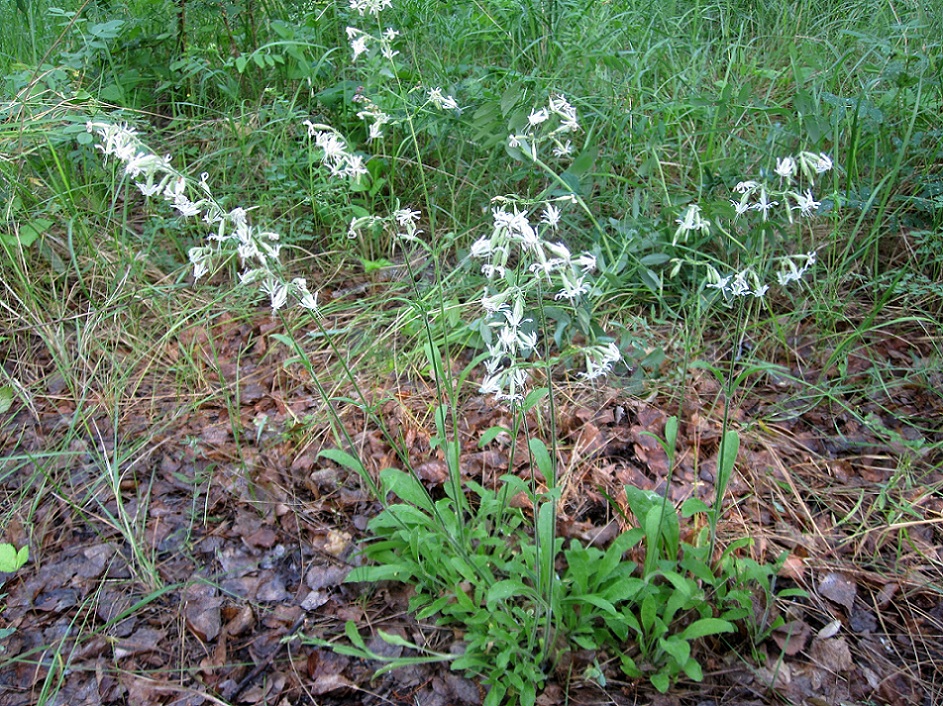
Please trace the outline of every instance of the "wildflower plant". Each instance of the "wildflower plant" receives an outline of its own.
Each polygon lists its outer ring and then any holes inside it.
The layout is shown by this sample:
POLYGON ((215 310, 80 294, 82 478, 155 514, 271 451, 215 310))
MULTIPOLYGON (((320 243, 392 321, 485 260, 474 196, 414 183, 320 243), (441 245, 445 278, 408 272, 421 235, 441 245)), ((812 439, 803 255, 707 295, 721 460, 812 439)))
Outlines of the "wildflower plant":
POLYGON ((136 129, 123 122, 88 121, 86 131, 97 135, 100 141, 96 146, 106 159, 113 158, 121 164, 123 173, 146 198, 159 197, 185 219, 200 219, 206 235, 205 243, 191 247, 188 253, 194 279, 198 280, 226 262, 237 258, 240 264, 239 283, 246 286, 255 284, 268 296, 273 313, 292 303, 313 312, 317 310, 317 294, 310 291, 305 278, 284 279, 280 262, 280 234, 252 225, 247 209, 240 207, 224 210, 214 198, 209 183, 209 174, 204 172, 196 182, 172 166, 171 156, 157 156, 141 139, 136 129))

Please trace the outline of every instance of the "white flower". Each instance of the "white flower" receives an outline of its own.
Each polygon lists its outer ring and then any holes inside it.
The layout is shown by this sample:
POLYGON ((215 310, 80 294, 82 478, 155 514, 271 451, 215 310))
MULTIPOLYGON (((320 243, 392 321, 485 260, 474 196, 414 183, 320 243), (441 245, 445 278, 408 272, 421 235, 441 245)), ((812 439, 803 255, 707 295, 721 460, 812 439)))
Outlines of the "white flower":
POLYGON ((408 209, 400 209, 395 211, 393 215, 398 224, 403 227, 407 227, 420 219, 421 215, 421 211, 415 211, 408 209))
POLYGON ((734 206, 736 213, 735 215, 738 217, 742 215, 751 210, 751 205, 747 201, 746 195, 740 200, 738 201, 734 200, 730 200, 730 203, 734 206))
POLYGON ((556 228, 560 221, 561 213, 559 209, 552 204, 547 204, 545 207, 541 222, 552 228, 556 228))
POLYGON ((589 273, 595 271, 597 265, 597 261, 595 256, 589 253, 584 252, 576 259, 575 264, 581 268, 583 272, 589 273))
POLYGON ((737 184, 734 189, 737 193, 744 194, 749 193, 753 191, 760 186, 757 182, 753 181, 742 181, 737 184))
POLYGON ((759 201, 751 206, 751 210, 761 211, 763 215, 763 221, 767 220, 769 210, 778 205, 779 205, 779 202, 770 200, 767 192, 765 188, 761 188, 759 201))
POLYGON ((681 238, 686 242, 688 233, 692 231, 699 230, 707 235, 710 231, 710 222, 702 217, 700 207, 696 204, 690 204, 680 218, 676 219, 678 226, 675 232, 672 245, 676 244, 678 239, 681 238))
POLYGON ((543 108, 539 110, 532 110, 528 118, 529 125, 533 127, 544 122, 550 118, 547 109, 543 108))
POLYGON ((356 61, 360 56, 368 51, 367 39, 367 35, 361 35, 351 41, 350 45, 352 52, 352 61, 356 61))
POLYGON ((551 150, 554 157, 561 158, 572 155, 574 148, 571 141, 567 140, 564 144, 556 143, 556 146, 551 150))
POLYGON ((277 311, 284 306, 287 301, 288 291, 288 285, 277 281, 273 277, 269 277, 262 283, 261 287, 262 291, 270 295, 271 306, 273 313, 277 311))
POLYGON ((459 110, 459 107, 455 99, 451 95, 443 96, 442 89, 437 87, 429 91, 428 98, 438 109, 459 110))
POLYGON ((797 164, 794 158, 790 156, 783 158, 778 158, 775 173, 790 182, 795 176, 797 172, 797 164))
POLYGON ((349 0, 350 9, 355 10, 362 16, 366 13, 376 16, 384 9, 392 6, 392 0, 349 0))
POLYGON ((589 380, 592 380, 603 376, 609 373, 615 363, 620 361, 622 357, 617 345, 613 342, 605 346, 592 346, 585 349, 584 352, 587 368, 585 373, 580 373, 579 377, 589 380))
POLYGON ((794 193, 793 195, 796 200, 797 205, 793 207, 793 210, 800 210, 802 216, 812 216, 821 204, 814 199, 811 189, 809 189, 803 194, 794 193))
POLYGON ((477 259, 482 259, 488 257, 493 251, 493 246, 491 238, 482 236, 471 245, 470 252, 470 256, 477 259))
POLYGON ((563 289, 554 296, 555 300, 566 299, 571 302, 583 295, 589 292, 590 286, 585 280, 585 276, 580 276, 575 279, 571 278, 565 271, 561 271, 561 278, 563 282, 563 289))

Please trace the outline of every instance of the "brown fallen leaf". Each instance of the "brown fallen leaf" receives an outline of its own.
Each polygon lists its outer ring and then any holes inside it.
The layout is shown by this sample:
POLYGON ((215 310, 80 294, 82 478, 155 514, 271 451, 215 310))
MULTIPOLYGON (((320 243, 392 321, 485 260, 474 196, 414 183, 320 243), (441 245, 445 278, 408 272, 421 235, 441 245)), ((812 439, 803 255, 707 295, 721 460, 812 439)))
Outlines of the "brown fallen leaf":
POLYGON ((841 672, 850 671, 854 665, 849 647, 843 637, 836 637, 825 639, 817 639, 813 641, 810 651, 810 657, 815 664, 832 672, 841 672))
POLYGON ((799 620, 795 620, 784 624, 772 632, 772 637, 774 641, 783 653, 790 656, 794 656, 804 649, 811 635, 811 627, 803 621, 799 620))
POLYGON ((184 589, 184 607, 183 611, 186 625, 197 638, 204 642, 210 642, 218 636, 221 628, 221 617, 220 608, 223 602, 216 587, 198 580, 184 589))
POLYGON ((853 581, 843 574, 836 572, 830 572, 823 577, 818 586, 818 593, 822 596, 838 604, 843 606, 850 612, 852 609, 856 593, 856 587, 853 581))

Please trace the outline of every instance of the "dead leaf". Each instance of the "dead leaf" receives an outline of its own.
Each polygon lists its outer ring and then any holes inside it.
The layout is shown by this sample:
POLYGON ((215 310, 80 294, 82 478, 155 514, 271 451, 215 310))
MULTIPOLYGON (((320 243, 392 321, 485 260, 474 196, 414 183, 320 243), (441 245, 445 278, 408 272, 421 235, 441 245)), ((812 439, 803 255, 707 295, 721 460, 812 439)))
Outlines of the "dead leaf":
POLYGON ((784 624, 771 633, 774 641, 783 653, 790 656, 794 656, 802 651, 805 647, 811 635, 811 627, 803 621, 799 620, 795 620, 784 624))
POLYGON ((210 642, 218 636, 221 628, 221 617, 220 608, 223 600, 218 595, 218 591, 216 587, 202 581, 196 581, 188 586, 184 591, 185 602, 183 612, 187 627, 192 631, 197 638, 204 642, 210 642))
POLYGON ((850 612, 852 609, 856 593, 856 587, 853 581, 843 574, 836 572, 830 572, 819 582, 818 589, 818 593, 833 602, 843 606, 850 612))
POLYGON ((849 647, 843 637, 837 637, 826 639, 817 639, 813 641, 810 651, 810 657, 815 664, 832 672, 841 672, 850 671, 854 665, 849 647))
POLYGON ((787 557, 779 571, 779 576, 785 578, 791 579, 799 583, 803 582, 805 574, 805 560, 795 554, 790 553, 787 557))

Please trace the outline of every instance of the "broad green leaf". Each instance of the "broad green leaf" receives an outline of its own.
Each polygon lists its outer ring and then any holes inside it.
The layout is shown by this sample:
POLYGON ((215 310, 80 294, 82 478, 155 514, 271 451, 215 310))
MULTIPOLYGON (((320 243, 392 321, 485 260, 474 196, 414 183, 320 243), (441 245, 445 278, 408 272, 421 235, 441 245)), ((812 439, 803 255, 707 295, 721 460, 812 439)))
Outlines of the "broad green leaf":
POLYGON ((700 638, 709 635, 732 632, 736 629, 730 622, 716 618, 703 618, 696 621, 690 625, 682 632, 680 637, 685 640, 691 640, 700 638))
POLYGON ((493 604, 499 601, 503 601, 515 596, 532 596, 533 590, 519 580, 513 579, 507 579, 498 582, 491 586, 487 593, 486 602, 490 610, 494 608, 493 604))
POLYGON ((688 498, 682 505, 680 512, 682 517, 689 518, 696 514, 709 512, 709 507, 703 501, 695 497, 688 498))
POLYGON ((0 415, 8 412, 12 405, 13 395, 13 387, 8 385, 6 386, 0 387, 0 415))
POLYGON ((401 565, 387 564, 389 565, 363 566, 354 568, 348 575, 345 580, 346 583, 371 582, 370 583, 387 580, 396 581, 405 581, 412 577, 412 572, 401 565))
POLYGON ((434 512, 433 504, 428 493, 417 478, 412 475, 397 469, 388 468, 381 471, 380 477, 384 490, 393 494, 404 502, 409 503, 430 513, 434 512))
POLYGON ((15 572, 27 562, 29 553, 27 545, 17 551, 11 544, 5 543, 0 545, 0 572, 9 573, 15 572))
POLYGON ((703 674, 701 666, 697 660, 693 659, 690 659, 681 666, 686 675, 695 682, 699 682, 703 681, 703 674))
POLYGON ((359 474, 366 473, 365 469, 361 461, 352 455, 340 449, 325 449, 318 453, 318 458, 324 457, 335 462, 342 466, 359 474))
POLYGON ((689 642, 676 636, 668 638, 659 638, 659 645, 663 650, 674 658, 681 667, 689 660, 691 648, 689 642))
POLYGON ((538 471, 540 472, 548 488, 553 488, 555 485, 555 478, 554 469, 551 457, 546 446, 543 441, 537 438, 531 438, 529 441, 529 447, 538 471))
POLYGON ((670 678, 666 672, 659 672, 650 676, 650 681, 655 688, 661 693, 665 693, 668 691, 670 684, 670 678))

